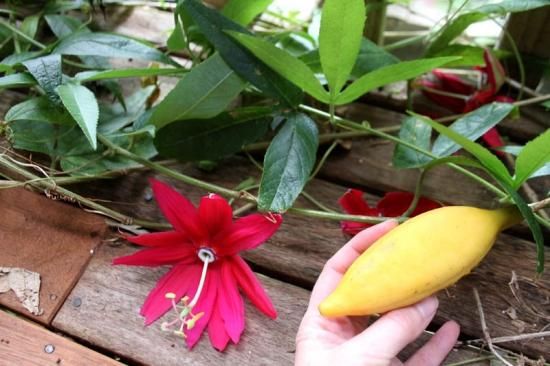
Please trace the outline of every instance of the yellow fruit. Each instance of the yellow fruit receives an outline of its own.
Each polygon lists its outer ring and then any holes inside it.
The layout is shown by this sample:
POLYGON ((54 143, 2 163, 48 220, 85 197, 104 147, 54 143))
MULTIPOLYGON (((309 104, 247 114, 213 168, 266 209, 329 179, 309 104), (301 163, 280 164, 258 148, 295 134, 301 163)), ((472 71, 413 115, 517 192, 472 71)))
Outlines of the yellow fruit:
POLYGON ((429 211, 407 221, 389 232, 379 239, 350 266, 335 291, 326 298, 319 306, 320 313, 328 317, 377 314, 412 304, 436 292, 453 284, 473 269, 483 258, 491 248, 499 232, 523 220, 516 208, 507 208, 495 210, 487 210, 462 206, 449 206, 429 211))

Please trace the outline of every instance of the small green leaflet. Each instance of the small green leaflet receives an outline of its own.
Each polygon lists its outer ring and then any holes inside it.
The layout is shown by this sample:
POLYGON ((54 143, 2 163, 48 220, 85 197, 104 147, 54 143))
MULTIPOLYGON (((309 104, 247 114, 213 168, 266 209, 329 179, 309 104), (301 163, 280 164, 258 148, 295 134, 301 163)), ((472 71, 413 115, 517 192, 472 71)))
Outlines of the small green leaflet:
POLYGON ((213 117, 225 110, 243 89, 246 84, 227 65, 217 53, 194 68, 180 80, 176 86, 156 108, 152 115, 150 122, 160 128, 176 120, 191 119, 204 119, 213 117))
MULTIPOLYGON (((399 138, 429 152, 430 149, 432 128, 430 126, 414 116, 407 116, 403 122, 399 134, 399 138)), ((432 160, 432 158, 426 155, 412 149, 401 144, 396 144, 396 145, 393 157, 393 166, 397 168, 412 168, 424 166, 432 160)))
POLYGON ((24 73, 15 73, 17 74, 12 74, 0 77, 0 89, 11 88, 29 87, 30 86, 36 85, 36 81, 30 74, 24 73))
POLYGON ((264 171, 260 183, 258 207, 261 211, 283 212, 291 207, 307 182, 315 163, 318 144, 318 131, 314 121, 302 113, 293 113, 288 116, 284 124, 270 144, 264 159, 264 171))
POLYGON ((530 177, 546 164, 550 162, 550 129, 545 132, 526 144, 519 154, 516 161, 513 188, 517 189, 530 177))
POLYGON ((223 15, 241 25, 245 26, 252 22, 254 19, 267 9, 267 8, 274 0, 256 0, 252 1, 248 0, 229 0, 223 8, 222 13, 223 15))
POLYGON ((332 96, 337 96, 348 79, 355 63, 360 49, 361 42, 366 15, 365 0, 325 0, 323 4, 321 23, 319 38, 319 51, 322 68, 329 85, 332 96))
POLYGON ((42 122, 46 122, 54 124, 73 125, 75 121, 67 111, 53 103, 45 96, 42 96, 29 99, 25 101, 15 105, 9 109, 4 118, 8 122, 23 120, 42 122))
POLYGON ((61 55, 49 55, 25 61, 24 60, 23 64, 45 92, 48 97, 53 103, 60 104, 60 100, 55 90, 62 82, 61 55))
POLYGON ((83 86, 76 84, 64 84, 59 86, 56 90, 63 104, 82 130, 88 141, 94 150, 97 148, 97 143, 96 134, 99 115, 99 109, 96 98, 90 90, 83 86))

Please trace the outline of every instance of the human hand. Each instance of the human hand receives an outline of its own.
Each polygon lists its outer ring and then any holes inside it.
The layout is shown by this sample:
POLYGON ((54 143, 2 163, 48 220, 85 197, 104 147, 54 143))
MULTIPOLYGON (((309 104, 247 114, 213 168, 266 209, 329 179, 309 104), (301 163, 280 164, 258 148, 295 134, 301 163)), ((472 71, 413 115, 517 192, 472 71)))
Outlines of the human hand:
MULTIPOLYGON (((389 221, 364 230, 355 236, 327 262, 312 292, 310 302, 299 329, 296 339, 296 349, 295 366, 318 366, 339 364, 349 366, 359 365, 368 366, 404 365, 396 357, 401 350, 420 336, 435 315, 438 305, 437 299, 432 296, 414 305, 391 311, 383 315, 366 329, 367 317, 351 317, 325 318, 319 313, 318 306, 336 287, 347 269, 357 257, 379 238, 398 224, 394 221, 389 221)), ((440 365, 455 343, 459 334, 459 325, 451 321, 444 324, 426 344, 404 363, 410 366, 432 366, 440 365)))

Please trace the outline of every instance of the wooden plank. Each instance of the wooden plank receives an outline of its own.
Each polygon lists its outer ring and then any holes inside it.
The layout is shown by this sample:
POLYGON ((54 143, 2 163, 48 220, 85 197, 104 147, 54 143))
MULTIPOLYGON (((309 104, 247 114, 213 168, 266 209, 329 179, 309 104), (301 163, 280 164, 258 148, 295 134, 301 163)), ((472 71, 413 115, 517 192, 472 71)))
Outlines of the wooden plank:
MULTIPOLYGON (((485 307, 487 321, 493 336, 515 335, 522 331, 533 332, 542 329, 546 324, 544 319, 533 314, 526 306, 515 299, 508 285, 513 271, 520 276, 533 279, 535 268, 535 248, 533 243, 508 235, 502 234, 493 249, 477 270, 449 290, 450 297, 445 293, 440 294, 441 308, 436 324, 440 324, 446 319, 454 319, 461 323, 463 334, 477 338, 482 338, 477 309, 472 296, 472 287, 479 288, 485 307), (504 313, 511 308, 515 309, 517 319, 512 319, 504 313)), ((298 216, 286 215, 281 229, 266 245, 244 254, 245 258, 251 262, 256 270, 308 288, 312 286, 325 263, 347 240, 340 230, 338 222, 321 221, 298 216)), ((119 203, 112 206, 131 214, 157 221, 164 220, 154 203, 146 200, 150 193, 145 173, 140 173, 112 182, 95 184, 93 193, 88 187, 85 192, 101 198, 109 197, 119 203)), ((244 159, 228 159, 212 173, 202 172, 186 164, 175 168, 193 176, 232 188, 247 177, 260 175, 244 159)), ((345 191, 344 187, 315 179, 306 190, 321 202, 335 209, 338 197, 345 191)), ((536 358, 540 355, 550 358, 550 340, 533 340, 524 344, 512 344, 508 347, 536 358)), ((540 308, 542 313, 550 312, 546 299, 547 293, 543 287, 523 286, 523 296, 528 299, 530 304, 540 308)), ((196 203, 203 193, 197 189, 174 181, 167 180, 196 203)), ((537 283, 546 284, 550 279, 550 274, 544 274, 537 283)), ((550 250, 547 250, 546 266, 550 266, 550 250)))
POLYGON ((0 365, 9 366, 31 366, 60 365, 83 366, 91 365, 114 366, 122 364, 101 354, 80 345, 68 339, 49 331, 44 328, 33 323, 0 311, 0 360, 0 365))
MULTIPOLYGON (((247 303, 246 310, 247 318, 245 331, 239 345, 231 345, 222 353, 215 351, 210 345, 205 334, 192 351, 188 351, 182 340, 160 330, 158 323, 149 327, 144 327, 138 310, 147 294, 165 269, 116 266, 110 264, 114 257, 127 254, 136 250, 128 245, 116 246, 105 246, 100 249, 71 295, 52 323, 55 328, 95 345, 106 348, 131 360, 148 365, 168 366, 173 365, 289 365, 293 363, 295 348, 295 336, 309 299, 309 291, 263 276, 258 276, 274 302, 279 314, 278 319, 273 321, 265 317, 247 303)), ((477 352, 456 349, 450 355, 446 362, 453 362, 471 359, 477 356, 477 352)), ((421 339, 407 348, 403 355, 409 355, 430 338, 425 334, 421 339)))
POLYGON ((39 294, 40 306, 43 310, 43 315, 32 315, 25 309, 12 291, 0 295, 0 304, 30 317, 43 324, 49 324, 82 272, 94 250, 100 243, 106 228, 103 219, 66 204, 52 201, 40 195, 21 188, 0 190, 0 262, 0 267, 16 267, 39 273, 42 281, 39 294))

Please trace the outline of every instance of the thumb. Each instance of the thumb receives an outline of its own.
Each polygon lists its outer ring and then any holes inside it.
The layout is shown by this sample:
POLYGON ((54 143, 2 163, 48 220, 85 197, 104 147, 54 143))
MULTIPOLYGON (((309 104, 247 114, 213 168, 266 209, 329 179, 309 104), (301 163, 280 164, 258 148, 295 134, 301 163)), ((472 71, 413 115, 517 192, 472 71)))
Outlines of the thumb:
POLYGON ((391 311, 384 315, 364 331, 346 343, 346 348, 350 347, 353 349, 363 349, 371 356, 375 355, 385 359, 390 359, 394 357, 410 343, 420 336, 422 332, 432 320, 436 312, 438 305, 438 301, 436 297, 431 296, 414 305, 391 311))

